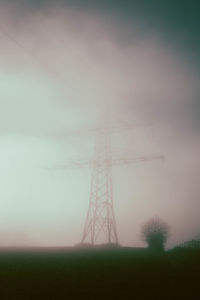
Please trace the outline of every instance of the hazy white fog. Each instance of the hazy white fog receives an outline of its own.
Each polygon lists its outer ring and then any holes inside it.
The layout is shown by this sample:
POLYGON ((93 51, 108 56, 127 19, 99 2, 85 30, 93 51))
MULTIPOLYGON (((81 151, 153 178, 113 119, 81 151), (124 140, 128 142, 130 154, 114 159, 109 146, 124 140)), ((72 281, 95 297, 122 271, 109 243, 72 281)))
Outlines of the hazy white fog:
POLYGON ((142 23, 136 23, 133 38, 123 43, 123 36, 128 29, 114 23, 104 16, 66 8, 51 7, 41 11, 29 12, 13 6, 0 5, 0 175, 0 245, 36 245, 47 246, 72 245, 80 241, 88 205, 91 170, 67 169, 63 171, 48 169, 60 162, 92 157, 94 137, 81 135, 82 129, 94 128, 106 106, 112 110, 113 123, 118 125, 127 124, 131 130, 123 130, 113 136, 113 155, 133 157, 145 154, 157 153, 167 156, 164 163, 157 161, 113 168, 114 202, 120 244, 139 246, 144 244, 140 241, 140 227, 147 220, 156 214, 168 222, 171 228, 171 236, 168 245, 172 245, 200 234, 199 208, 199 180, 200 170, 199 151, 200 141, 194 103, 199 97, 199 76, 181 58, 179 54, 155 32, 142 32, 142 23), (138 127, 134 124, 151 125, 138 127))

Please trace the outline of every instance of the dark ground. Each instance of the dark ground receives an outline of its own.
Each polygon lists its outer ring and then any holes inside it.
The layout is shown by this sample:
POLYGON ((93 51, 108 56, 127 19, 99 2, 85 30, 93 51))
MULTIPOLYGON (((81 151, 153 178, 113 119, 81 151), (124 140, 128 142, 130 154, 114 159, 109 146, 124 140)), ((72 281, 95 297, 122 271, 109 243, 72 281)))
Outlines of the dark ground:
POLYGON ((104 249, 47 249, 23 250, 11 250, 5 249, 0 251, 0 299, 4 300, 39 299, 107 299, 150 299, 157 300, 169 299, 184 300, 182 299, 196 300, 200 299, 200 249, 176 249, 168 251, 162 255, 158 256, 151 253, 146 249, 128 248, 104 249))

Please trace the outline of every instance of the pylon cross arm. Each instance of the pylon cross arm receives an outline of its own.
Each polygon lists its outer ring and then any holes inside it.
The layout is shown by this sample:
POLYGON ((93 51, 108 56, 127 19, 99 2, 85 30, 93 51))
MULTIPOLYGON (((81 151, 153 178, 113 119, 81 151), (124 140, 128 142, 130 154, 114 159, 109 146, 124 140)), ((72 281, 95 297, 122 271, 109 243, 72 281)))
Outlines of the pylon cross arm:
POLYGON ((152 154, 152 155, 129 158, 124 157, 113 159, 103 159, 99 161, 100 160, 77 161, 73 161, 70 163, 65 163, 56 165, 55 168, 60 169, 77 168, 99 168, 107 166, 119 165, 135 163, 142 162, 147 162, 153 160, 163 160, 166 158, 162 155, 152 154))

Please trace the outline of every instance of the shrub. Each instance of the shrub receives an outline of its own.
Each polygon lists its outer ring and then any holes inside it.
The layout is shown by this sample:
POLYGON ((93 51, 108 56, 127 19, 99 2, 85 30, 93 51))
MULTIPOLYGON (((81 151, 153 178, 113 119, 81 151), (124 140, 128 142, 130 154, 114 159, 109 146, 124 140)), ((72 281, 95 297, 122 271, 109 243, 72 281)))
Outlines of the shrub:
POLYGON ((159 251, 164 251, 164 244, 166 243, 167 239, 169 236, 169 228, 168 224, 162 221, 157 217, 155 217, 143 225, 142 230, 142 240, 146 242, 147 243, 150 250, 159 251))

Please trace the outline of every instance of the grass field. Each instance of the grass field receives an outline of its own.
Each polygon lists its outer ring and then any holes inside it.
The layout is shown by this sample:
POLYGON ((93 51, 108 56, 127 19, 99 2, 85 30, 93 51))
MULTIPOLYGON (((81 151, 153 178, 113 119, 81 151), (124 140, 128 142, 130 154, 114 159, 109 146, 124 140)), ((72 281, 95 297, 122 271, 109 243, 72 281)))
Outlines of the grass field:
POLYGON ((0 252, 0 299, 21 299, 111 299, 152 299, 156 300, 169 299, 181 299, 196 300, 200 299, 200 249, 176 249, 168 251, 162 255, 156 255, 151 253, 146 249, 137 248, 93 249, 59 248, 60 249, 41 248, 39 249, 2 249, 0 252))

